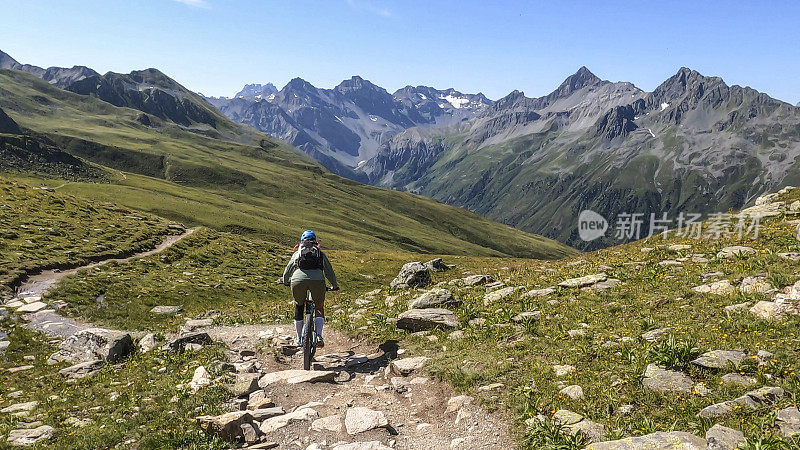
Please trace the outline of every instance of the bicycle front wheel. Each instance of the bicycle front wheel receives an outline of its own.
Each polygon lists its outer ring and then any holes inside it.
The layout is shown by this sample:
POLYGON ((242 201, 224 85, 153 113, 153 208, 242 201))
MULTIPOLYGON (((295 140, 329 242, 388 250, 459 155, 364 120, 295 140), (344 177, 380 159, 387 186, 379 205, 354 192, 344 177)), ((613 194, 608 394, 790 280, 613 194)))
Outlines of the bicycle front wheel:
POLYGON ((310 370, 313 357, 314 337, 315 332, 314 329, 314 317, 312 313, 306 313, 304 319, 303 353, 303 360, 304 370, 310 370))

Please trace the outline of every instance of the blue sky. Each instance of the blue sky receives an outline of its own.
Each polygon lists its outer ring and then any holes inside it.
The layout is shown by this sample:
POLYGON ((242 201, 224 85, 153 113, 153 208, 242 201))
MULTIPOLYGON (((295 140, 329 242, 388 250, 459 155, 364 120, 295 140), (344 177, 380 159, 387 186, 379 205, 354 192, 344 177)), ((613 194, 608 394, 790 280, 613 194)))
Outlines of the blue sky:
POLYGON ((101 72, 111 70, 121 72, 156 66, 191 89, 210 95, 233 95, 247 82, 274 82, 279 88, 297 75, 320 87, 331 87, 356 73, 392 91, 409 84, 458 89, 465 92, 483 92, 494 100, 517 88, 532 97, 548 93, 583 64, 603 79, 629 81, 649 91, 684 66, 724 78, 730 84, 747 85, 794 104, 800 101, 800 2, 780 1, 516 1, 446 1, 330 0, 307 1, 207 0, 3 0, 0 4, 0 48, 21 62, 45 66, 87 65, 101 72))

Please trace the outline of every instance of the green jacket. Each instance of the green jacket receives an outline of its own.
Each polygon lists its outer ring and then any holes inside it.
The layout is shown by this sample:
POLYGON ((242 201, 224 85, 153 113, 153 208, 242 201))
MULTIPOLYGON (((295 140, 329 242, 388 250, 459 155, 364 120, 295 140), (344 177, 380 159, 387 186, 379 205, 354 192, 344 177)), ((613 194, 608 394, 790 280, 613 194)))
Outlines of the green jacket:
POLYGON ((328 259, 324 252, 322 252, 323 264, 323 270, 317 269, 308 270, 300 269, 297 265, 297 261, 300 255, 299 248, 292 256, 284 271, 282 279, 284 284, 289 284, 294 282, 310 280, 315 281, 324 281, 326 277, 334 289, 338 289, 338 284, 336 280, 336 276, 328 259))

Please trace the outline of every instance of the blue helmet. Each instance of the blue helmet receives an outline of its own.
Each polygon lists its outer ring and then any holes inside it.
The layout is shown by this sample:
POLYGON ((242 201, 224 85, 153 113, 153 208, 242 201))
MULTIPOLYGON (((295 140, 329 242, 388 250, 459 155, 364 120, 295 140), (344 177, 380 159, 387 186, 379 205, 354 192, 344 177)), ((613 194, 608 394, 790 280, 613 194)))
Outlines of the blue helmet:
POLYGON ((313 230, 307 230, 302 233, 300 240, 303 241, 309 240, 310 241, 316 241, 316 236, 313 230))

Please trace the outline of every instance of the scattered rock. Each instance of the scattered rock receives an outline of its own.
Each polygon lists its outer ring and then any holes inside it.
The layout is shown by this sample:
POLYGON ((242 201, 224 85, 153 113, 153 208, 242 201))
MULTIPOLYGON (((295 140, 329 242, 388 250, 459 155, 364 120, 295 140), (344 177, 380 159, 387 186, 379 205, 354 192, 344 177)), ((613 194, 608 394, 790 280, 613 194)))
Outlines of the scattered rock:
POLYGON ((434 258, 423 265, 431 271, 435 272, 446 271, 451 268, 446 264, 444 262, 442 258, 434 258))
POLYGON ((721 381, 725 383, 731 384, 735 384, 743 386, 748 386, 755 385, 758 381, 753 377, 747 376, 737 373, 729 373, 721 377, 721 381))
POLYGON ((554 365, 553 368, 554 373, 556 377, 562 377, 574 372, 576 369, 574 366, 570 365, 554 365))
POLYGON ((446 309, 438 308, 429 308, 427 309, 412 309, 400 314, 396 325, 398 328, 413 332, 423 331, 438 327, 449 328, 454 328, 459 327, 460 323, 454 313, 446 309))
POLYGON ((99 372, 105 364, 103 360, 96 360, 79 363, 75 365, 59 370, 59 374, 66 378, 75 379, 79 379, 91 376, 99 372))
POLYGON ((587 275, 582 277, 567 279, 559 283, 558 282, 558 286, 566 288, 580 288, 593 285, 593 284, 604 281, 609 277, 604 273, 599 273, 597 274, 587 275))
POLYGON ((694 360, 690 362, 702 368, 718 370, 729 368, 732 365, 737 366, 747 358, 747 354, 741 351, 723 350, 715 350, 704 353, 694 360))
POLYGON ((686 432, 658 432, 647 435, 627 438, 619 440, 595 443, 587 446, 585 450, 638 450, 642 449, 655 450, 671 450, 675 449, 688 450, 705 450, 707 440, 686 432))
POLYGON ((14 404, 0 409, 0 413, 7 413, 26 412, 30 412, 38 406, 38 401, 32 401, 28 402, 14 404))
POLYGON ((187 344, 211 345, 212 341, 207 332, 194 332, 192 333, 186 333, 174 339, 173 339, 163 346, 163 350, 176 351, 184 351, 187 344))
POLYGON ((25 304, 16 309, 16 313, 34 313, 39 311, 47 307, 45 303, 38 301, 26 304, 25 304))
POLYGON ((32 445, 40 441, 50 439, 52 436, 54 431, 53 427, 46 425, 42 425, 32 429, 22 429, 12 430, 7 437, 7 442, 13 445, 24 446, 32 445))
POLYGON ((445 306, 457 306, 461 304, 461 301, 455 299, 453 295, 449 290, 445 289, 436 288, 415 297, 409 302, 409 309, 414 309, 437 308, 445 306))
POLYGON ((725 416, 731 414, 735 408, 740 408, 755 409, 761 406, 773 404, 777 399, 781 398, 785 395, 785 391, 779 387, 763 387, 747 393, 746 394, 733 400, 714 404, 702 409, 698 414, 699 417, 706 418, 715 418, 725 416))
POLYGON ((646 368, 642 382, 643 386, 648 389, 661 392, 682 392, 691 393, 695 383, 686 375, 680 372, 668 370, 653 364, 649 364, 646 368))
POLYGON ((154 349, 158 346, 156 335, 152 333, 148 333, 140 339, 139 344, 139 348, 142 353, 146 353, 154 349))
POLYGON ((377 428, 388 426, 388 421, 382 412, 369 409, 365 407, 353 407, 348 409, 345 418, 345 427, 348 434, 354 435, 377 428))
POLYGON ((396 288, 425 287, 431 283, 431 279, 430 270, 420 262, 411 262, 404 265, 395 279, 390 283, 391 287, 396 288))
POLYGON ((749 309, 750 314, 763 319, 770 321, 783 319, 790 311, 789 305, 768 301, 759 301, 749 309))
POLYGON ((150 313, 159 314, 177 314, 183 310, 182 306, 172 306, 160 305, 152 308, 150 313))
POLYGON ((488 283, 493 281, 492 277, 485 275, 471 275, 462 279, 465 285, 469 286, 473 286, 488 283))
POLYGON ((336 372, 330 371, 308 371, 296 369, 287 370, 269 373, 260 378, 257 385, 262 389, 270 385, 281 382, 289 384, 297 384, 307 382, 333 382, 336 376, 336 372))
POLYGON ((508 286, 510 287, 505 287, 492 292, 488 293, 484 296, 484 305, 488 306, 490 304, 497 301, 505 298, 524 288, 520 286, 508 286))
POLYGON ((685 244, 673 244, 669 246, 668 245, 667 250, 675 252, 687 250, 691 249, 691 245, 685 244))
POLYGON ((207 371, 204 366, 200 366, 195 369, 192 379, 189 384, 189 388, 190 388, 192 392, 196 392, 202 388, 211 384, 211 379, 210 375, 207 371))
POLYGON ((601 424, 592 421, 579 414, 566 410, 558 410, 553 416, 553 420, 559 423, 566 428, 572 434, 582 433, 592 442, 597 442, 603 439, 606 433, 605 427, 601 424))
POLYGON ((666 327, 650 330, 640 335, 642 339, 648 342, 657 342, 664 338, 669 333, 673 331, 673 327, 666 327))
POLYGON ((389 369, 391 373, 405 377, 414 372, 419 372, 430 358, 428 357, 420 356, 418 357, 412 357, 393 360, 389 365, 389 369))
POLYGON ((534 298, 543 297, 551 294, 555 292, 555 289, 551 287, 547 287, 549 288, 535 289, 526 292, 521 295, 521 298, 534 298))
POLYGON ((716 256, 718 258, 728 258, 736 256, 742 256, 750 254, 756 253, 756 250, 750 247, 744 246, 728 246, 730 247, 725 247, 718 252, 716 256))
POLYGON ((303 421, 309 421, 318 418, 318 414, 314 409, 308 408, 301 408, 293 412, 278 416, 272 417, 263 421, 260 427, 260 431, 265 434, 268 434, 273 432, 288 425, 289 423, 303 421))
POLYGON ((392 448, 384 445, 378 441, 371 441, 367 442, 358 442, 343 444, 338 444, 333 446, 332 450, 393 450, 392 448))
POLYGON ((705 437, 707 441, 707 450, 735 450, 739 448, 739 444, 744 442, 745 440, 744 434, 740 431, 716 424, 707 431, 705 437))
POLYGON ((714 282, 697 286, 692 288, 693 291, 699 293, 707 293, 717 295, 724 295, 735 291, 735 289, 729 280, 722 280, 714 282))
POLYGON ((559 393, 568 397, 573 400, 579 400, 584 398, 584 393, 582 387, 578 385, 571 385, 566 387, 559 391, 559 393))
POLYGON ((776 412, 776 423, 783 435, 787 437, 791 437, 800 434, 800 412, 797 407, 787 407, 776 412))
POLYGON ((261 422, 267 419, 274 417, 280 416, 286 414, 282 407, 266 407, 254 409, 250 411, 254 421, 261 422))
POLYGON ((213 320, 215 319, 209 318, 203 319, 193 319, 187 320, 183 327, 183 329, 189 332, 193 331, 199 328, 209 327, 213 325, 213 320))
POLYGON ((512 322, 522 323, 539 320, 541 316, 541 311, 526 311, 528 312, 523 312, 516 315, 512 318, 512 322))
POLYGON ((100 359, 109 362, 116 362, 134 351, 133 341, 129 333, 99 328, 90 328, 81 330, 65 339, 59 346, 59 350, 50 357, 48 363, 65 361, 75 363, 100 359))
POLYGON ((750 306, 750 302, 742 302, 744 303, 740 303, 732 305, 725 306, 724 309, 727 313, 737 313, 744 312, 748 310, 750 306))
POLYGON ((239 373, 236 377, 232 391, 234 395, 238 397, 247 396, 254 392, 259 390, 259 382, 260 374, 256 373, 239 373))
POLYGON ((249 411, 236 411, 214 416, 200 416, 195 419, 202 430, 208 434, 229 442, 243 439, 243 435, 242 424, 251 423, 253 419, 249 411))
POLYGON ((742 279, 739 289, 742 293, 768 293, 774 290, 773 286, 767 281, 765 277, 761 276, 749 276, 742 279))
POLYGON ((455 412, 466 406, 471 405, 474 400, 471 396, 465 395, 460 395, 452 397, 448 400, 447 405, 446 413, 450 413, 455 412))
POLYGON ((314 420, 311 425, 311 428, 313 431, 322 432, 326 431, 336 433, 340 433, 343 428, 341 416, 335 415, 326 417, 314 420))

